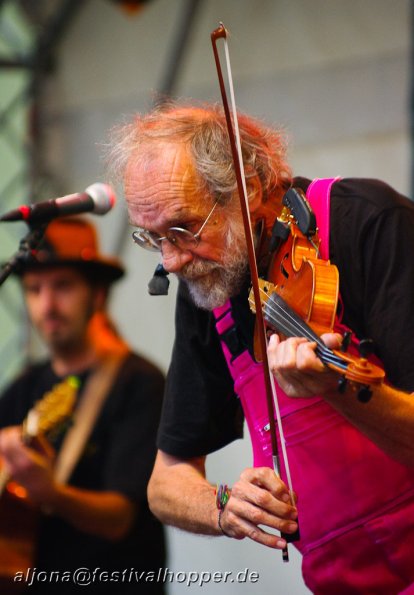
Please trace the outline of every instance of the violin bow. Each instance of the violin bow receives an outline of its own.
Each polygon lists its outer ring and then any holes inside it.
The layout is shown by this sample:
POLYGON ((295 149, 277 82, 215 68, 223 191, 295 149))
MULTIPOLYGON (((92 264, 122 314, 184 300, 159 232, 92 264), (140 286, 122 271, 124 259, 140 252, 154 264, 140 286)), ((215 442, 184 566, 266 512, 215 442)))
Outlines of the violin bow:
MULTIPOLYGON (((254 300, 256 309, 256 323, 263 364, 267 406, 269 422, 269 431, 271 439, 272 457, 274 472, 280 479, 280 457, 278 447, 275 420, 276 415, 285 471, 292 505, 295 501, 283 430, 274 377, 270 370, 267 354, 267 339, 261 301, 259 278, 248 202, 246 182, 244 170, 239 129, 227 39, 227 31, 221 22, 219 27, 211 33, 211 38, 222 100, 227 126, 243 220, 254 300), (217 39, 223 39, 225 52, 228 81, 232 107, 232 117, 230 111, 217 46, 217 39)), ((282 552, 284 562, 289 562, 289 557, 287 545, 282 552)), ((285 539, 290 537, 284 534, 285 539)))

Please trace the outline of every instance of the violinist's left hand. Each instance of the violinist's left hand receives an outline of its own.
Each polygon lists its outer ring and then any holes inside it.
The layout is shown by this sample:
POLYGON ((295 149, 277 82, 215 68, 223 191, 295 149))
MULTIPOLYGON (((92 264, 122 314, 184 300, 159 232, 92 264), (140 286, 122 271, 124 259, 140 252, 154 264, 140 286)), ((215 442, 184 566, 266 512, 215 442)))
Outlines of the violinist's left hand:
MULTIPOLYGON (((283 391, 290 397, 310 397, 337 391, 338 381, 338 374, 328 369, 320 360, 315 353, 316 343, 297 337, 281 340, 277 334, 273 334, 269 339, 268 350, 269 367, 283 391)), ((321 336, 321 338, 327 346, 333 349, 339 349, 341 342, 341 335, 334 333, 328 333, 321 336)))

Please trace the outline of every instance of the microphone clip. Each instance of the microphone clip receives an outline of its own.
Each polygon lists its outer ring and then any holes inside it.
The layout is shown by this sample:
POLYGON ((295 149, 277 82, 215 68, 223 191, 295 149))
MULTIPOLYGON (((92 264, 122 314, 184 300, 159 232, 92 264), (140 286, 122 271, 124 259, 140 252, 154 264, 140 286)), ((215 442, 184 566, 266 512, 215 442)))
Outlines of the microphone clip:
POLYGON ((46 223, 40 223, 35 226, 29 226, 29 231, 20 241, 18 250, 2 267, 0 271, 0 287, 4 282, 13 272, 18 272, 20 265, 36 260, 36 255, 37 249, 43 238, 48 224, 46 223))
POLYGON ((169 286, 168 272, 164 268, 162 264, 158 264, 155 270, 152 278, 148 284, 148 293, 155 296, 160 295, 167 295, 169 286))

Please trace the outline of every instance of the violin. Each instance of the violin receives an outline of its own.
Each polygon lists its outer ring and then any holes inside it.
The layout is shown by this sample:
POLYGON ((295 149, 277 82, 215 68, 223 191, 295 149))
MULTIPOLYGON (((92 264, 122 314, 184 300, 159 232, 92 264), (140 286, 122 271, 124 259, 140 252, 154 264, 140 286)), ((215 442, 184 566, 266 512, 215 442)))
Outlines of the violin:
MULTIPOLYGON (((316 354, 323 363, 342 375, 339 387, 342 393, 348 380, 360 385, 358 397, 361 401, 368 401, 371 395, 370 386, 382 382, 386 376, 384 370, 368 360, 370 345, 367 341, 361 343, 360 358, 345 351, 329 349, 320 338, 321 333, 333 332, 339 292, 339 274, 336 266, 319 257, 320 240, 315 226, 298 221, 288 207, 284 207, 273 228, 281 241, 278 249, 271 258, 268 273, 268 280, 259 279, 260 297, 263 316, 267 327, 287 337, 300 336, 316 343, 316 354)), ((256 303, 250 291, 249 302, 252 311, 256 314, 256 303)), ((255 339, 255 356, 260 361, 261 353, 257 341, 255 339)), ((295 201, 302 199, 295 189, 295 201)), ((284 198, 283 203, 290 202, 284 198)))

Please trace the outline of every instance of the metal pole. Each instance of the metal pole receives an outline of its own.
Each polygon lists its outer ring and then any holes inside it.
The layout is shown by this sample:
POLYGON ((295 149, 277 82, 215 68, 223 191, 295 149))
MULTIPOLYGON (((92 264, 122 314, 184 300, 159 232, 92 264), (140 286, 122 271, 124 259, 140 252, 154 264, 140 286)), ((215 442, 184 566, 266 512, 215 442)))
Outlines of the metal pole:
MULTIPOLYGON (((169 51, 164 74, 158 87, 158 91, 161 96, 161 101, 172 96, 176 85, 189 39, 191 30, 196 16, 197 10, 201 4, 202 0, 187 0, 186 4, 184 8, 177 33, 173 41, 171 50, 169 51)), ((125 215, 117 238, 114 243, 114 250, 116 254, 122 255, 126 241, 128 228, 128 221, 125 215)))

